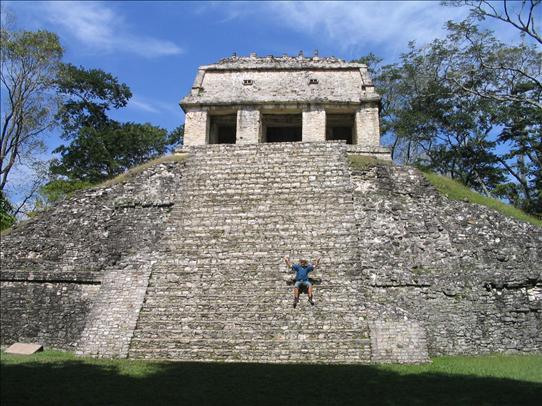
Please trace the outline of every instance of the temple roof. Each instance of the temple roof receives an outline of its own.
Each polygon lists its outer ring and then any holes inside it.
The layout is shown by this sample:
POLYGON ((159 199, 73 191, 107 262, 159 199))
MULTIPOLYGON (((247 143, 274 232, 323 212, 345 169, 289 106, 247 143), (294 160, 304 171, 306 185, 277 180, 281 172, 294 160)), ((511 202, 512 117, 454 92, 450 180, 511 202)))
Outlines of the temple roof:
POLYGON ((262 57, 258 57, 253 54, 248 57, 242 57, 234 55, 220 60, 215 64, 208 65, 201 67, 210 70, 232 70, 285 69, 367 69, 365 64, 349 62, 343 60, 335 57, 321 57, 317 56, 309 57, 305 57, 301 54, 298 56, 287 56, 289 55, 275 56, 271 55, 262 57))
POLYGON ((232 56, 221 60, 214 64, 200 66, 191 91, 180 103, 183 108, 194 106, 294 103, 358 104, 369 101, 378 101, 381 97, 375 92, 366 64, 349 62, 333 57, 305 57, 301 54, 294 57, 286 55, 258 57, 253 53, 248 57, 232 56))

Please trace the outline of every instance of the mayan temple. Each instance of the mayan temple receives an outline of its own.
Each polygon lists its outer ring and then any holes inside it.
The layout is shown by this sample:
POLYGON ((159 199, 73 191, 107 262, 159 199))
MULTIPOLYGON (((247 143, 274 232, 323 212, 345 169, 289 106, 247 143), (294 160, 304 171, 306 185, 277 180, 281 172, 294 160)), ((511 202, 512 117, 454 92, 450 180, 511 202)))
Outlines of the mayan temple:
POLYGON ((379 100, 366 66, 330 57, 279 56, 259 57, 253 54, 248 57, 233 56, 199 68, 192 87, 180 104, 185 113, 185 144, 174 153, 117 181, 78 192, 32 219, 22 222, 1 237, 1 343, 32 342, 96 357, 107 357, 193 361, 365 363, 393 362, 408 363, 426 362, 434 355, 542 351, 542 229, 481 206, 449 199, 438 192, 416 168, 392 165, 389 150, 381 146, 379 128, 379 100), (292 273, 281 258, 322 258, 314 276, 316 305, 311 307, 304 294, 298 308, 292 308, 292 273), (355 164, 360 156, 374 157, 363 165, 355 164))

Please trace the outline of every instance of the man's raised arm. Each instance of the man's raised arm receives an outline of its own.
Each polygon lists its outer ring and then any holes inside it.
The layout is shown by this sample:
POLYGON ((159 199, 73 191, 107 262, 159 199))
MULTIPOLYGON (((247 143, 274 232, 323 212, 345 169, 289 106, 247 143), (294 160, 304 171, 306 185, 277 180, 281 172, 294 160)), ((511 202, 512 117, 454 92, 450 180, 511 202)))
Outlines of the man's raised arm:
POLYGON ((313 269, 315 269, 319 266, 320 262, 320 259, 322 258, 317 258, 312 265, 313 267, 313 269))
POLYGON ((292 263, 289 258, 289 256, 284 256, 283 258, 287 266, 287 267, 291 268, 292 267, 292 263))

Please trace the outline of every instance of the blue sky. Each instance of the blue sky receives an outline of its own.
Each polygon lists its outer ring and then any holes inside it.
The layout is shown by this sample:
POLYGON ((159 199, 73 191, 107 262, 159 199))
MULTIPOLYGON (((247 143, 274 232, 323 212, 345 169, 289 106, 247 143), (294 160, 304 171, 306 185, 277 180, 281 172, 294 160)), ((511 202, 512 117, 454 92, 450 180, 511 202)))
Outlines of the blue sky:
MULTIPOLYGON (((127 107, 110 115, 121 121, 149 122, 171 130, 185 121, 177 102, 189 91, 198 66, 214 62, 235 52, 240 55, 248 55, 251 51, 261 55, 297 54, 301 49, 309 56, 316 48, 322 56, 335 56, 350 60, 373 51, 387 62, 395 61, 411 39, 421 44, 443 35, 443 26, 448 19, 459 20, 467 15, 468 9, 443 7, 437 2, 177 2, 149 1, 129 2, 4 2, 6 8, 15 18, 15 28, 26 30, 46 29, 57 33, 66 50, 64 61, 90 68, 99 68, 116 76, 130 87, 134 95, 127 107)), ((46 139, 49 150, 44 157, 50 157, 50 151, 61 143, 57 131, 48 134, 46 139)), ((510 34, 505 28, 496 27, 504 38, 510 34)))

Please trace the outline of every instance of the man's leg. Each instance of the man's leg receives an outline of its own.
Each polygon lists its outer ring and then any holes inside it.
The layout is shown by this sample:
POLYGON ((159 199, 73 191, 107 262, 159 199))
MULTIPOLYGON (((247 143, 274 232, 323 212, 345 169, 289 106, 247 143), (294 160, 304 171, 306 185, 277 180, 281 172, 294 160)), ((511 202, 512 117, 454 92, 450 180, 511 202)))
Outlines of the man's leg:
POLYGON ((308 293, 309 301, 311 305, 314 305, 313 294, 313 289, 312 284, 309 283, 308 286, 308 293))
POLYGON ((296 307, 299 300, 299 294, 300 296, 299 289, 297 283, 296 284, 294 288, 294 301, 293 305, 294 309, 296 307))

